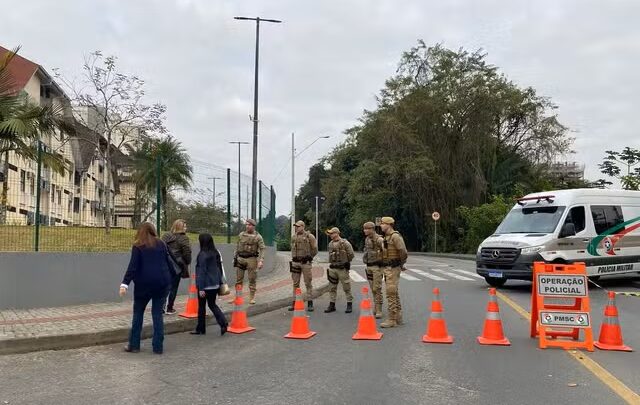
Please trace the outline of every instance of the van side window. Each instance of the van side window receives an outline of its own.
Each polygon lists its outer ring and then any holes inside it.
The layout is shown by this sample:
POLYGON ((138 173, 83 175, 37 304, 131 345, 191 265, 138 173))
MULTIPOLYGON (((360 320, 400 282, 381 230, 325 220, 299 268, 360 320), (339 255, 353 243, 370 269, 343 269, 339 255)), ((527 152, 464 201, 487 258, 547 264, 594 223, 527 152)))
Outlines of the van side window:
POLYGON ((585 219, 586 219, 585 209, 582 205, 578 207, 573 207, 569 212, 565 221, 565 224, 572 223, 575 227, 576 234, 582 231, 586 228, 586 223, 585 219))
MULTIPOLYGON (((624 219, 621 207, 619 206, 591 206, 591 210, 596 232, 599 235, 610 229, 623 223, 624 219)), ((617 232, 624 230, 624 226, 616 231, 617 232)))

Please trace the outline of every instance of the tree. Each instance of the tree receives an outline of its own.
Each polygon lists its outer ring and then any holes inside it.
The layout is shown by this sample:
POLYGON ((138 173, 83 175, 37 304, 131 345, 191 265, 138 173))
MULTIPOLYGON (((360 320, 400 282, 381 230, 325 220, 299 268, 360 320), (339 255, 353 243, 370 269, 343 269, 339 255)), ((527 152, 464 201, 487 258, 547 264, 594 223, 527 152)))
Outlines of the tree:
MULTIPOLYGON (((43 134, 50 134, 61 138, 73 130, 70 124, 65 120, 64 105, 54 103, 43 106, 35 104, 24 91, 16 92, 15 82, 9 71, 9 65, 18 53, 19 47, 5 54, 0 60, 0 157, 4 157, 2 175, 6 176, 8 172, 10 151, 20 158, 37 160, 38 143, 43 134)), ((65 166, 64 161, 60 155, 45 151, 42 155, 43 163, 59 173, 65 166)), ((5 223, 6 208, 8 193, 8 182, 4 180, 0 199, 0 225, 5 223)))
MULTIPOLYGON (((130 145, 127 148, 133 161, 134 173, 134 178, 139 189, 153 196, 156 195, 158 174, 160 174, 160 191, 164 209, 164 228, 167 229, 167 204, 170 191, 176 189, 189 190, 192 180, 192 169, 189 156, 181 143, 169 135, 160 139, 146 138, 134 146, 130 145)), ((153 214, 154 210, 147 218, 153 214)))
POLYGON ((492 235, 513 206, 513 204, 508 202, 503 196, 498 196, 493 198, 491 202, 475 207, 467 207, 465 206, 459 207, 457 211, 461 218, 463 227, 462 238, 462 246, 457 250, 468 253, 475 253, 480 243, 489 236, 492 235))
POLYGON ((167 131, 164 125, 165 106, 159 103, 148 105, 144 103, 144 81, 136 75, 129 75, 121 72, 117 65, 117 58, 113 56, 105 56, 98 50, 85 57, 82 76, 78 82, 69 81, 57 74, 61 82, 66 85, 73 97, 72 103, 76 109, 76 119, 100 136, 95 143, 96 152, 104 162, 105 168, 102 181, 105 188, 105 230, 109 234, 111 225, 111 196, 109 192, 113 167, 112 148, 100 146, 101 138, 119 150, 124 150, 125 145, 134 143, 139 140, 154 135, 165 135, 167 131))
MULTIPOLYGON (((610 177, 618 179, 625 190, 640 190, 640 150, 629 147, 625 147, 621 152, 613 151, 606 151, 606 156, 603 161, 599 166, 602 173, 610 177)), ((597 183, 598 186, 612 185, 612 183, 600 178, 597 183)))

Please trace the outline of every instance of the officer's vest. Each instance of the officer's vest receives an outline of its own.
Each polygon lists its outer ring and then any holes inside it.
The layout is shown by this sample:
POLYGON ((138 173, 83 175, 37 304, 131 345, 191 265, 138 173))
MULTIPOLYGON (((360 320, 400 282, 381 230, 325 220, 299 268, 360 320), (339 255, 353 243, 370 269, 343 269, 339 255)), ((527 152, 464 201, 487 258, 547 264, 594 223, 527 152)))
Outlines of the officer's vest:
POLYGON ((383 260, 383 248, 377 239, 381 237, 375 233, 372 237, 367 237, 365 240, 365 249, 367 253, 367 259, 368 263, 372 263, 377 262, 383 260))
POLYGON ((394 243, 391 242, 392 237, 395 233, 399 235, 399 231, 395 231, 390 235, 385 236, 385 242, 386 248, 384 256, 385 260, 389 260, 400 259, 400 255, 399 252, 394 243))
POLYGON ((301 258, 305 257, 312 256, 311 247, 311 243, 309 238, 310 232, 306 231, 301 235, 296 233, 294 239, 292 249, 292 257, 297 258, 301 258))
POLYGON ((348 255, 345 240, 341 239, 337 241, 331 241, 329 248, 329 259, 330 263, 337 264, 342 264, 350 262, 348 255))
POLYGON ((245 232, 241 232, 239 236, 237 247, 237 254, 253 254, 258 255, 259 239, 259 234, 257 233, 250 234, 245 232))

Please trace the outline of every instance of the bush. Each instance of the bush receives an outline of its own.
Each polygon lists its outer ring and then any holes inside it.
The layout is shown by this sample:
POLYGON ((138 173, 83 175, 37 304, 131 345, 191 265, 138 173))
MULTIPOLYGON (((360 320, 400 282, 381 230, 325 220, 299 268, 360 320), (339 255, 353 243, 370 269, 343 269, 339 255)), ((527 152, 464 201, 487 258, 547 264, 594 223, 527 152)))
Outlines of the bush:
POLYGON ((462 218, 464 225, 463 249, 468 253, 475 253, 479 245, 484 239, 493 234, 506 215, 511 209, 513 204, 509 202, 502 196, 496 196, 488 203, 475 207, 462 206, 457 209, 458 215, 462 218))
POLYGON ((291 250, 290 239, 285 239, 277 238, 276 241, 276 246, 278 251, 289 251, 291 250))

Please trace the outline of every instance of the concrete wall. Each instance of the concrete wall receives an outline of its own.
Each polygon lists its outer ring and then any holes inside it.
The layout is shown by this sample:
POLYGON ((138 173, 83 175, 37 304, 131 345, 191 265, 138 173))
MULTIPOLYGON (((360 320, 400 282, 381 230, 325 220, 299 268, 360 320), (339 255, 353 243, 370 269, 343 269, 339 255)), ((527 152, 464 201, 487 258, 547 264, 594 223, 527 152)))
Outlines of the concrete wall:
MULTIPOLYGON (((23 309, 72 305, 105 302, 116 302, 121 300, 117 293, 121 281, 129 261, 129 253, 0 253, 0 309, 23 309)), ((219 244, 218 247, 223 256, 227 278, 231 288, 234 284, 235 274, 232 264, 234 245, 219 244)), ((275 253, 274 248, 268 248, 263 273, 273 272, 275 253)), ((182 280, 180 288, 181 293, 186 293, 189 284, 188 280, 182 280)), ((194 261, 198 248, 194 247, 194 261)), ((190 270, 195 272, 195 265, 192 265, 190 270)), ((129 293, 127 299, 132 298, 129 293)))

